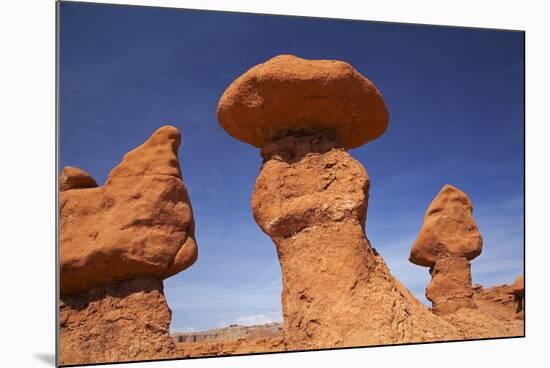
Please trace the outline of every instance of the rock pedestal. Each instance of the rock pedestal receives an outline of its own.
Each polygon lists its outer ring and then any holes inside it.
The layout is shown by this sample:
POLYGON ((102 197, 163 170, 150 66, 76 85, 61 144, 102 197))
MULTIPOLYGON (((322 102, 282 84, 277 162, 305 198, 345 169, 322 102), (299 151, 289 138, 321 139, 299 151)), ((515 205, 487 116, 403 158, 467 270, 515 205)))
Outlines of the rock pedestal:
POLYGON ((284 345, 289 350, 436 340, 449 336, 459 336, 454 328, 428 311, 390 274, 383 260, 370 245, 364 233, 368 200, 369 179, 363 166, 347 153, 346 149, 359 146, 380 136, 387 129, 388 113, 381 95, 372 83, 345 62, 330 60, 307 60, 283 54, 252 68, 227 88, 218 105, 218 119, 222 127, 235 138, 261 148, 264 161, 253 192, 252 207, 256 222, 275 243, 282 271, 283 283, 282 297, 284 345))
POLYGON ((432 279, 426 290, 426 298, 432 302, 432 309, 436 315, 444 315, 455 312, 461 308, 476 308, 473 298, 470 263, 465 257, 447 255, 437 260, 435 264, 430 270, 432 279))
POLYGON ((276 245, 283 276, 282 298, 285 347, 290 350, 437 340, 456 333, 452 326, 440 321, 416 300, 389 272, 383 260, 370 245, 364 234, 369 186, 369 179, 364 168, 343 149, 336 136, 328 132, 319 132, 309 135, 284 137, 262 148, 264 163, 257 179, 252 198, 252 206, 255 219, 265 233, 271 237, 276 245), (431 332, 423 333, 427 327, 431 332))
POLYGON ((101 187, 83 170, 67 167, 63 170, 60 180, 60 288, 61 319, 60 332, 60 364, 79 364, 153 359, 167 357, 175 347, 169 336, 171 313, 164 296, 162 280, 187 268, 197 260, 197 248, 194 238, 194 222, 190 200, 181 176, 177 152, 180 141, 180 133, 176 128, 168 126, 159 129, 145 143, 128 153, 120 164, 112 170, 105 184, 101 187))
POLYGON ((523 275, 517 277, 513 285, 512 289, 516 304, 516 313, 515 318, 520 320, 524 320, 524 302, 525 296, 524 283, 524 279, 523 275))
MULTIPOLYGON (((388 113, 382 97, 374 85, 347 63, 331 60, 306 60, 283 54, 254 67, 235 80, 225 91, 219 102, 217 114, 221 126, 234 138, 260 148, 263 162, 252 196, 252 207, 255 220, 275 244, 282 272, 283 342, 285 350, 291 350, 452 340, 491 335, 495 332, 495 321, 472 328, 472 321, 478 318, 479 314, 450 315, 451 319, 441 318, 422 305, 389 271, 382 258, 370 244, 365 234, 366 214, 368 203, 369 179, 365 170, 346 150, 376 139, 385 132, 388 122, 388 113)), ((468 228, 457 235, 466 237, 455 253, 456 241, 449 241, 450 247, 441 248, 430 238, 420 246, 419 258, 415 249, 411 259, 433 269, 434 280, 430 294, 437 300, 441 287, 448 285, 456 299, 472 298, 463 287, 470 282, 468 260, 480 253, 480 237, 474 224, 459 220, 468 228), (453 270, 459 271, 452 284, 453 270)), ((452 229, 456 223, 444 220, 443 224, 452 229)), ((464 199, 450 196, 450 202, 460 202, 464 199)), ((498 334, 509 334, 511 330, 499 330, 498 334)))
POLYGON ((169 329, 171 314, 164 295, 162 281, 154 278, 137 278, 97 287, 78 293, 62 295, 60 306, 60 340, 61 364, 74 364, 99 363, 169 358, 173 354, 175 346, 169 335, 169 329))
POLYGON ((473 299, 470 261, 481 253, 482 245, 482 237, 472 216, 473 208, 472 203, 465 193, 450 185, 445 185, 431 203, 424 218, 424 222, 417 238, 412 248, 409 260, 413 263, 430 268, 432 279, 426 290, 426 296, 432 303, 432 310, 438 315, 446 315, 457 311, 462 308, 477 308, 473 299))

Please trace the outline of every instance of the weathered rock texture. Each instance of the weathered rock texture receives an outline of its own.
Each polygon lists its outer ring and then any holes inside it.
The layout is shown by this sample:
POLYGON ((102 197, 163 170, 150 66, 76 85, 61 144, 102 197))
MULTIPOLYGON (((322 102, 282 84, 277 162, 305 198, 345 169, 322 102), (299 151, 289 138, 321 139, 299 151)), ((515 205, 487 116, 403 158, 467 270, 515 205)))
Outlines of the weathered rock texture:
POLYGON ((465 193, 450 185, 445 185, 430 205, 426 213, 423 225, 411 251, 410 261, 418 265, 429 267, 432 279, 426 290, 426 297, 431 301, 434 313, 441 315, 452 313, 464 307, 475 308, 473 296, 470 265, 469 261, 481 254, 482 244, 482 238, 472 215, 473 207, 471 202, 465 193))
MULTIPOLYGON (((432 319, 425 319, 425 329, 419 333, 424 333, 427 339, 433 338, 433 328, 443 328, 438 335, 444 341, 462 339, 470 339, 491 338, 524 335, 524 322, 516 318, 516 303, 514 295, 514 284, 510 285, 499 285, 487 288, 477 285, 473 287, 473 297, 478 309, 463 308, 455 312, 439 317, 432 314, 432 319), (440 320, 435 325, 432 320, 440 320)), ((228 355, 293 350, 292 346, 285 345, 278 324, 258 326, 238 326, 201 332, 171 335, 178 346, 176 356, 185 357, 222 356, 228 355)), ((394 300, 390 294, 385 298, 381 298, 380 303, 392 303, 392 307, 399 311, 398 307, 393 305, 394 300)), ((398 281, 394 279, 397 286, 407 298, 414 299, 398 281)), ((405 309, 409 313, 416 313, 417 307, 405 309)), ((370 344, 358 340, 357 346, 365 346, 370 344)), ((405 324, 402 330, 407 333, 408 329, 405 324)), ((400 342, 413 342, 418 340, 404 340, 400 342)), ((374 314, 380 310, 370 309, 374 314)), ((365 323, 363 318, 358 323, 365 323)), ((415 300, 409 304, 416 305, 415 300)), ((340 318, 345 320, 345 315, 340 318)))
POLYGON ((261 150, 265 161, 255 186, 252 201, 253 215, 263 231, 271 237, 276 245, 283 276, 282 297, 285 347, 289 350, 442 340, 459 336, 460 332, 451 325, 433 315, 412 296, 390 273, 381 257, 371 247, 364 234, 369 186, 369 179, 364 168, 345 151, 333 134, 313 134, 308 136, 289 136, 276 141, 261 150))
POLYGON ((194 237, 194 222, 189 198, 181 176, 177 154, 180 138, 180 132, 174 127, 167 126, 157 130, 149 140, 126 155, 121 163, 111 171, 103 187, 76 187, 76 181, 72 179, 75 168, 62 170, 62 183, 72 183, 61 187, 60 204, 61 242, 60 263, 61 294, 73 293, 118 280, 123 280, 146 275, 163 279, 179 272, 190 266, 197 259, 197 249, 194 237))
POLYGON ((222 127, 235 138, 260 148, 289 131, 295 132, 317 130, 334 130, 345 148, 357 147, 380 136, 385 132, 388 122, 388 112, 381 95, 373 84, 347 63, 334 60, 306 60, 290 55, 281 55, 253 67, 232 83, 224 93, 218 105, 217 116, 222 127))
POLYGON ((282 336, 274 337, 266 337, 254 338, 249 336, 230 341, 207 341, 191 343, 178 343, 176 352, 177 356, 182 358, 195 357, 221 356, 236 355, 259 353, 278 352, 285 351, 282 336))
POLYGON ((74 189, 93 188, 98 186, 96 181, 87 173, 81 169, 69 166, 65 166, 63 170, 59 181, 60 187, 60 191, 65 191, 70 189, 74 189))
POLYGON ((149 278, 137 278, 92 288, 83 292, 61 296, 60 313, 60 335, 61 365, 82 364, 167 358, 172 357, 175 351, 175 346, 169 335, 169 328, 171 313, 166 301, 161 280, 149 278))
POLYGON ((473 286, 473 295, 474 301, 478 309, 498 319, 509 321, 515 319, 516 309, 516 302, 513 293, 513 289, 511 285, 499 285, 486 288, 480 285, 473 286))
MULTIPOLYGON (((283 313, 284 349, 288 350, 452 340, 513 333, 500 327, 499 322, 488 316, 481 325, 472 323, 483 312, 454 314, 447 320, 434 314, 420 303, 389 271, 382 258, 371 246, 364 233, 370 180, 363 166, 349 155, 345 149, 359 146, 383 134, 386 128, 388 115, 382 98, 374 86, 348 64, 335 61, 309 61, 290 56, 280 56, 252 68, 227 88, 218 105, 218 119, 222 127, 233 137, 261 148, 264 161, 253 192, 252 207, 255 220, 275 243, 283 275, 282 305, 283 313)), ((440 262, 436 272, 445 273, 446 267, 462 270, 460 283, 470 282, 469 276, 464 280, 462 273, 470 275, 467 260, 479 254, 481 237, 476 232, 457 250, 466 263, 454 258, 440 262)), ((441 256, 455 255, 455 242, 443 251, 422 251, 422 261, 427 266, 434 266, 441 256)), ((477 229, 472 221, 468 230, 473 232, 477 229)), ((464 201, 453 197, 448 201, 464 201)))
POLYGON ((445 315, 441 318, 450 323, 464 335, 460 339, 473 339, 492 338, 516 336, 524 336, 523 321, 513 320, 505 320, 497 317, 484 310, 468 308, 462 308, 454 312, 445 315))
POLYGON ((513 285, 501 285, 485 288, 480 285, 477 285, 472 288, 473 292, 473 299, 477 309, 467 308, 462 308, 453 313, 445 314, 443 318, 462 330, 467 339, 471 339, 495 337, 518 336, 524 336, 524 322, 516 320, 516 305, 512 293, 513 285))
MULTIPOLYGON (((442 341, 468 339, 492 338, 524 335, 524 321, 516 319, 516 304, 513 292, 513 285, 501 285, 485 288, 477 284, 473 289, 474 299, 478 309, 463 308, 455 312, 439 317, 430 313, 433 318, 424 320, 426 324, 424 330, 420 332, 426 335, 426 341, 432 341, 433 336, 433 328, 443 328, 437 335, 442 341), (434 325, 433 320, 440 321, 434 325)), ((174 334, 173 338, 177 346, 176 356, 185 357, 220 356, 240 354, 295 350, 292 346, 285 344, 282 336, 278 336, 278 324, 259 326, 236 326, 227 328, 187 334, 174 334), (181 336, 183 341, 178 341, 181 336)), ((406 298, 414 299, 398 281, 394 279, 396 285, 406 298)), ((392 303, 392 307, 398 310, 400 309, 393 305, 394 300, 390 294, 385 298, 381 298, 380 303, 392 303)), ((418 309, 415 307, 406 309, 407 313, 417 313, 418 309)), ((370 344, 359 339, 356 346, 365 346, 370 344)), ((409 341, 405 339, 399 342, 413 342, 418 340, 413 339, 409 341)), ((408 331, 407 325, 403 325, 404 331, 408 331)), ((357 323, 365 323, 364 318, 357 323)), ((370 309, 375 313, 380 310, 370 309)), ((416 301, 410 302, 414 306, 416 301)), ((345 319, 345 315, 340 318, 345 319)))
POLYGON ((516 304, 516 313, 515 317, 518 319, 524 319, 524 301, 525 297, 524 284, 524 279, 523 275, 517 277, 514 283, 512 292, 514 296, 516 304))
POLYGON ((197 249, 194 237, 194 222, 190 201, 181 176, 177 154, 180 138, 180 132, 174 127, 167 126, 159 129, 143 144, 126 155, 121 163, 111 171, 105 184, 101 187, 94 186, 95 182, 88 174, 76 168, 64 168, 60 182, 60 228, 61 364, 80 364, 165 357, 175 347, 169 336, 170 311, 163 294, 162 280, 189 267, 197 259, 197 249))

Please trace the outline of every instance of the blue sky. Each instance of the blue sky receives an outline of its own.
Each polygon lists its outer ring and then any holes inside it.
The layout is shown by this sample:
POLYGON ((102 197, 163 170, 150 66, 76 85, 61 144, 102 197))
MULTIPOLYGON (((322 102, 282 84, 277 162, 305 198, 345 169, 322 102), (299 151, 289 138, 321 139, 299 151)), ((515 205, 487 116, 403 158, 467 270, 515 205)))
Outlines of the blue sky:
POLYGON ((428 270, 408 262, 407 257, 429 203, 446 182, 464 190, 474 202, 474 215, 484 238, 483 253, 472 263, 473 281, 487 286, 511 282, 523 270, 523 134, 524 34, 517 32, 227 13, 69 3, 61 3, 60 88, 61 102, 61 166, 72 165, 88 171, 101 184, 126 152, 140 144, 161 125, 172 124, 181 130, 180 162, 194 210, 200 259, 189 269, 165 281, 165 291, 173 314, 172 331, 204 330, 233 323, 250 324, 281 320, 281 275, 274 245, 253 221, 250 205, 251 192, 261 163, 259 150, 230 138, 218 125, 215 114, 217 103, 225 88, 248 68, 281 53, 288 53, 311 59, 338 59, 347 61, 377 85, 390 111, 390 125, 384 137, 349 152, 365 166, 372 181, 366 228, 368 238, 384 258, 392 271, 425 304, 424 290, 429 280, 428 270))

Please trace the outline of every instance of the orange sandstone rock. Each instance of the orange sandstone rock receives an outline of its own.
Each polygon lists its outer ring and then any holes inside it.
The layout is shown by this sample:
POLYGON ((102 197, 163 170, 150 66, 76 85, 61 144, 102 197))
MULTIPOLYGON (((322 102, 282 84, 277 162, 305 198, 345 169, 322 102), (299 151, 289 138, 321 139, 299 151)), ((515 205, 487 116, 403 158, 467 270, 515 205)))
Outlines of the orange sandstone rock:
MULTIPOLYGON (((356 147, 381 135, 387 124, 387 113, 381 97, 374 87, 345 63, 325 61, 308 61, 290 56, 280 56, 251 69, 227 88, 218 105, 218 119, 222 127, 235 138, 262 148, 261 153, 264 161, 252 194, 252 210, 256 222, 275 244, 283 276, 282 304, 283 310, 283 350, 289 350, 453 340, 477 337, 505 336, 518 334, 520 323, 510 322, 504 327, 499 320, 473 309, 461 310, 443 318, 429 311, 390 273, 382 258, 371 245, 364 233, 370 181, 365 169, 346 152, 347 148, 356 147)), ((435 221, 448 230, 468 223, 461 235, 467 235, 466 244, 456 245, 452 233, 440 238, 444 245, 432 251, 431 243, 419 245, 419 252, 414 251, 414 259, 426 265, 435 265, 444 256, 456 254, 463 258, 440 262, 438 270, 445 274, 445 267, 460 270, 456 276, 465 284, 470 283, 468 261, 481 252, 481 238, 470 216, 460 210, 470 202, 458 195, 445 195, 443 208, 436 210, 449 217, 435 221)))
POLYGON ((522 297, 524 296, 524 279, 523 275, 521 275, 517 277, 513 285, 513 291, 514 295, 516 295, 522 297))
POLYGON ((280 352, 285 351, 281 336, 276 337, 254 338, 241 338, 235 341, 208 341, 188 343, 177 343, 177 356, 182 358, 197 357, 222 356, 250 354, 280 352))
POLYGON ((474 301, 478 309, 487 313, 501 320, 511 321, 515 318, 517 306, 517 303, 513 294, 513 289, 512 285, 499 285, 486 288, 479 285, 473 286, 474 297, 474 301))
POLYGON ((170 358, 175 353, 175 345, 169 336, 169 328, 171 313, 166 301, 161 280, 150 278, 137 278, 91 288, 80 293, 62 295, 60 306, 60 361, 61 365, 101 363, 170 358))
POLYGON ((282 292, 284 343, 287 350, 385 344, 441 340, 453 336, 460 339, 460 332, 447 322, 439 319, 416 300, 402 284, 391 275, 382 258, 370 245, 364 234, 364 230, 368 200, 369 179, 363 166, 348 154, 334 136, 318 134, 285 137, 265 147, 262 151, 264 162, 253 192, 252 207, 255 219, 265 233, 271 237, 276 245, 283 276, 283 288, 282 292))
POLYGON ((382 97, 374 85, 346 62, 331 60, 308 60, 289 55, 280 55, 251 68, 228 87, 219 101, 217 116, 222 127, 232 136, 237 139, 260 148, 290 132, 321 130, 335 131, 339 140, 346 149, 357 147, 375 139, 384 133, 388 124, 388 112, 382 97))
POLYGON ((438 259, 444 255, 456 255, 471 260, 481 254, 482 248, 482 238, 472 214, 473 208, 471 201, 466 194, 455 187, 450 185, 445 185, 431 203, 427 210, 422 227, 411 250, 410 257, 411 262, 421 266, 430 267, 434 266, 438 259))
POLYGON ((169 335, 171 312, 164 297, 162 280, 189 267, 197 258, 197 248, 194 238, 194 222, 190 201, 181 176, 177 154, 180 138, 180 132, 174 127, 167 126, 159 129, 145 143, 128 153, 120 164, 112 170, 103 187, 92 186, 93 179, 79 169, 65 168, 61 180, 60 207, 60 290, 61 294, 60 353, 61 364, 84 364, 166 358, 175 355, 175 346, 169 335))
POLYGON ((87 173, 81 169, 69 166, 65 166, 63 170, 60 177, 59 181, 60 187, 60 191, 65 191, 71 189, 93 188, 98 186, 95 180, 87 173))
POLYGON ((474 301, 477 308, 462 308, 452 313, 446 314, 441 317, 461 330, 465 338, 469 339, 490 338, 512 336, 524 336, 524 325, 523 320, 518 319, 516 315, 516 303, 512 294, 513 285, 499 285, 485 288, 480 285, 477 285, 472 288, 474 301))
POLYGON ((452 325, 432 314, 413 297, 389 272, 383 260, 370 245, 364 234, 368 196, 369 179, 363 166, 349 155, 344 149, 358 146, 381 135, 387 126, 387 112, 382 99, 375 87, 346 63, 333 61, 308 61, 291 56, 281 56, 253 68, 228 87, 218 106, 218 118, 223 128, 236 138, 261 147, 264 163, 257 179, 252 198, 252 208, 255 220, 276 245, 283 276, 282 296, 284 345, 287 350, 442 340, 449 336, 463 336, 452 325))
POLYGON ((523 275, 519 275, 516 279, 512 287, 512 292, 514 296, 516 303, 516 314, 514 318, 524 320, 524 301, 525 297, 524 284, 524 279, 523 275))
POLYGON ((451 185, 445 185, 430 205, 426 213, 423 225, 411 251, 409 260, 418 265, 430 267, 430 272, 432 279, 426 290, 426 296, 432 302, 434 313, 441 315, 452 313, 464 307, 475 308, 473 296, 470 265, 469 261, 481 254, 482 244, 482 237, 472 216, 473 206, 466 194, 451 185))
MULTIPOLYGON (((61 294, 73 293, 111 282, 129 279, 139 276, 151 276, 161 280, 183 270, 193 264, 197 257, 197 248, 194 238, 194 221, 189 197, 181 177, 177 155, 180 138, 179 132, 176 128, 168 126, 160 129, 142 145, 127 154, 119 165, 112 170, 106 182, 102 187, 73 189, 62 191, 60 197, 60 245, 61 249, 60 264, 61 294)), ((66 169, 62 172, 67 178, 61 183, 71 183, 73 175, 67 175, 76 169, 66 169)))

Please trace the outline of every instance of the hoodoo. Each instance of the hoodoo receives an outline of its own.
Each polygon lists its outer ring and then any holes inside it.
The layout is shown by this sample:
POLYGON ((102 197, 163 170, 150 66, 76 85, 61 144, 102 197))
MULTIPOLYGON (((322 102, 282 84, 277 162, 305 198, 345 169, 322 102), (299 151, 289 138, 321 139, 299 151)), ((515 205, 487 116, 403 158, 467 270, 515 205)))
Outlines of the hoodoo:
POLYGON ((252 68, 228 86, 219 103, 217 114, 221 126, 233 137, 260 148, 264 161, 252 195, 252 209, 255 220, 275 244, 282 270, 283 286, 282 294, 284 342, 287 349, 298 349, 440 340, 461 337, 453 326, 433 314, 416 300, 402 284, 391 275, 381 256, 373 249, 365 235, 366 215, 370 182, 365 168, 345 150, 360 146, 382 135, 388 125, 388 112, 382 97, 375 85, 345 62, 329 60, 307 60, 284 54, 252 68))
POLYGON ((455 312, 463 307, 476 308, 473 297, 470 262, 482 252, 482 238, 472 214, 473 208, 471 201, 465 193, 450 185, 445 185, 431 203, 424 217, 424 222, 416 240, 412 247, 409 260, 413 263, 421 266, 430 267, 430 272, 432 279, 426 290, 426 296, 432 303, 434 314, 443 315, 455 312))
POLYGON ((516 313, 515 318, 523 320, 524 318, 524 302, 525 296, 524 283, 524 279, 523 275, 519 275, 516 279, 512 287, 514 296, 516 303, 516 313))
POLYGON ((174 346, 169 336, 171 313, 164 296, 162 280, 191 266, 197 258, 197 248, 194 237, 194 221, 190 200, 181 175, 177 153, 181 137, 178 130, 170 125, 159 129, 143 144, 127 154, 119 165, 113 169, 104 185, 99 187, 91 176, 80 169, 65 167, 60 178, 60 230, 61 364, 76 364, 151 359, 171 356, 174 346))

